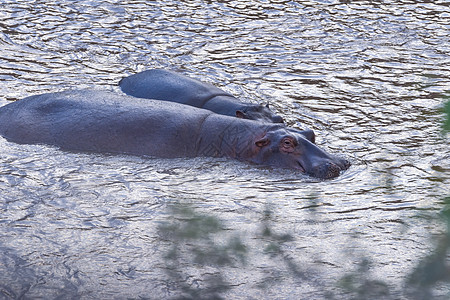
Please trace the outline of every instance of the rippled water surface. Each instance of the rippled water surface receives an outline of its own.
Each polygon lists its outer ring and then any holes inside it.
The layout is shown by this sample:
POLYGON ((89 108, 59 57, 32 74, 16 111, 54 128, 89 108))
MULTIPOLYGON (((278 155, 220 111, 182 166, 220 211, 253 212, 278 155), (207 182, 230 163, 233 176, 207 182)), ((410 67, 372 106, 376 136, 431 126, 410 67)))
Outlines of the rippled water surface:
MULTIPOLYGON (((202 298, 249 299, 347 299, 341 279, 354 272, 364 279, 387 283, 385 296, 402 300, 404 281, 424 255, 434 248, 435 237, 443 227, 427 217, 441 210, 443 198, 449 194, 450 151, 448 134, 441 132, 442 106, 450 91, 450 3, 443 0, 420 4, 413 1, 115 1, 0 1, 0 101, 2 105, 31 95, 74 88, 117 89, 120 78, 150 68, 167 68, 213 84, 247 101, 266 103, 286 119, 289 126, 314 129, 319 146, 350 158, 353 166, 336 180, 319 181, 290 171, 259 167, 225 159, 163 159, 64 152, 48 146, 13 144, 0 137, 0 299, 46 299, 202 298)), ((440 285, 433 292, 434 297, 445 299, 450 293, 448 286, 440 285)))

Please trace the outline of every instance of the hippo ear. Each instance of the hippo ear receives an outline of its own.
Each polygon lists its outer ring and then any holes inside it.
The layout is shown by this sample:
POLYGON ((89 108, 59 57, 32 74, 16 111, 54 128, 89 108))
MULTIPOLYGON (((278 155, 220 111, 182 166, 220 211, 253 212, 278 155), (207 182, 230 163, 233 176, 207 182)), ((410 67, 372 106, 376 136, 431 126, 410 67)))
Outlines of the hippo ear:
POLYGON ((260 139, 255 142, 255 145, 259 147, 263 147, 269 144, 270 142, 269 137, 268 139, 265 135, 264 137, 260 139))
POLYGON ((244 119, 246 118, 246 116, 245 112, 241 111, 242 110, 237 110, 236 113, 236 117, 244 119))

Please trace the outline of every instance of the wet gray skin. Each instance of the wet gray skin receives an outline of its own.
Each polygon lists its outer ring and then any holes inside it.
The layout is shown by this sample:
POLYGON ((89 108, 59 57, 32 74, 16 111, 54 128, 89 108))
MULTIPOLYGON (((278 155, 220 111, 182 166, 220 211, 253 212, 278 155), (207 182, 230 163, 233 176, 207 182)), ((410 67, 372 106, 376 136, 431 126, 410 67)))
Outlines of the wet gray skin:
POLYGON ((244 160, 250 161, 256 164, 293 169, 300 171, 314 177, 326 179, 333 178, 339 176, 341 172, 349 168, 350 164, 347 160, 330 154, 319 148, 315 143, 315 133, 311 130, 300 131, 279 125, 275 125, 264 127, 258 127, 248 122, 245 125, 248 129, 246 133, 239 135, 235 128, 230 128, 229 132, 223 138, 222 144, 228 147, 221 146, 223 150, 228 151, 228 156, 244 160))
POLYGON ((29 97, 9 104, 0 108, 0 134, 10 141, 19 143, 55 145, 65 150, 154 156, 159 157, 192 157, 199 156, 228 157, 263 165, 267 165, 279 168, 291 168, 319 178, 334 178, 350 166, 346 160, 328 154, 314 144, 315 137, 313 131, 300 131, 288 128, 281 124, 264 123, 216 114, 210 111, 176 103, 136 98, 104 91, 80 90, 46 94, 29 97))
POLYGON ((348 169, 350 164, 347 160, 328 154, 314 144, 315 136, 313 131, 297 131, 285 128, 279 128, 278 130, 270 131, 262 138, 255 143, 261 148, 255 159, 257 163, 274 166, 292 168, 297 169, 312 176, 325 179, 330 178, 337 177, 341 171, 348 169))
POLYGON ((210 84, 202 82, 172 71, 157 69, 151 69, 124 78, 118 83, 124 93, 135 97, 175 102, 201 108, 207 109, 219 114, 266 122, 277 123, 283 123, 283 118, 277 115, 270 110, 269 105, 257 105, 243 102, 232 95, 210 84))

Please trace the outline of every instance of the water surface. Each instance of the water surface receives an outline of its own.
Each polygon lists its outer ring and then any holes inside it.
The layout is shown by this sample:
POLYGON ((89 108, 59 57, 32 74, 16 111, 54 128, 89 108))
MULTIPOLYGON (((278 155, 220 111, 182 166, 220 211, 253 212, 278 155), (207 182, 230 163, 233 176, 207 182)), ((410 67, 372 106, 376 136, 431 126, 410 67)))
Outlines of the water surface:
MULTIPOLYGON (((419 3, 412 1, 357 2, 337 1, 38 1, 32 2, 3 0, 0 4, 0 100, 2 105, 31 95, 77 88, 118 90, 117 83, 122 77, 151 68, 171 69, 215 85, 247 101, 270 104, 292 127, 314 129, 318 144, 329 152, 345 155, 354 165, 337 179, 321 181, 288 171, 260 167, 225 159, 167 159, 64 152, 49 146, 12 144, 0 137, 0 298, 155 299, 182 297, 240 299, 294 299, 349 298, 338 281, 350 273, 388 283, 386 298, 404 299, 403 284, 420 259, 434 248, 435 237, 444 227, 427 217, 441 210, 443 197, 449 194, 450 152, 448 134, 442 133, 440 109, 450 89, 450 8, 447 2, 419 3), (185 236, 191 225, 200 235, 185 236)), ((432 290, 434 297, 445 299, 450 291, 444 284, 432 290)))

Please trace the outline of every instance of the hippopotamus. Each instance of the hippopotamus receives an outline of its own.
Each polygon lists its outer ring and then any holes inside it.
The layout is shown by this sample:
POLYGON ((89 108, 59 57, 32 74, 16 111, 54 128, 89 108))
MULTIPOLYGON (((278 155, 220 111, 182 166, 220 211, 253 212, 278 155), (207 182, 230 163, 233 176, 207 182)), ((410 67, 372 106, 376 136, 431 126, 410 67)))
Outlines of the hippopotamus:
POLYGON ((230 94, 214 86, 188 77, 172 71, 157 69, 151 69, 123 78, 119 83, 121 90, 125 93, 135 97, 175 102, 209 110, 219 114, 254 120, 276 123, 283 123, 283 118, 275 114, 270 110, 269 105, 259 105, 242 102, 230 94))
POLYGON ((320 178, 333 178, 349 167, 348 161, 327 153, 316 145, 314 132, 310 130, 303 131, 292 129, 280 124, 258 122, 217 114, 210 111, 176 103, 136 98, 107 91, 85 90, 72 90, 63 92, 49 93, 28 97, 8 104, 0 108, 0 135, 12 142, 26 144, 45 144, 57 146, 62 150, 147 156, 166 158, 206 156, 217 157, 228 157, 256 164, 271 166, 278 168, 290 168, 320 178))

